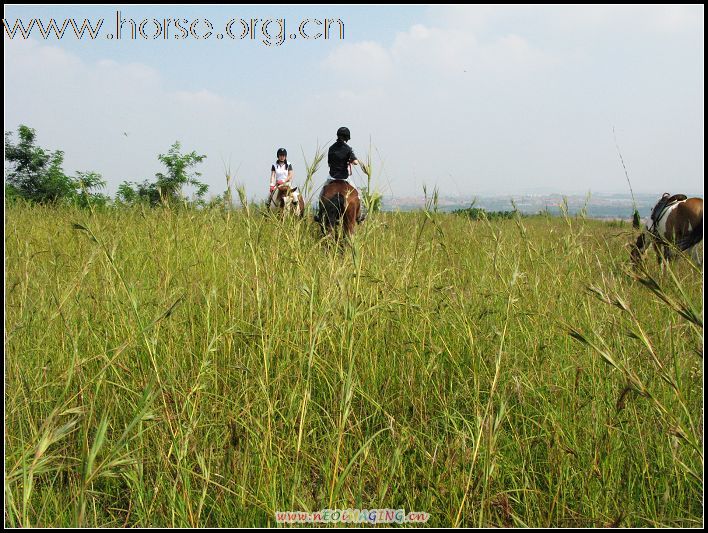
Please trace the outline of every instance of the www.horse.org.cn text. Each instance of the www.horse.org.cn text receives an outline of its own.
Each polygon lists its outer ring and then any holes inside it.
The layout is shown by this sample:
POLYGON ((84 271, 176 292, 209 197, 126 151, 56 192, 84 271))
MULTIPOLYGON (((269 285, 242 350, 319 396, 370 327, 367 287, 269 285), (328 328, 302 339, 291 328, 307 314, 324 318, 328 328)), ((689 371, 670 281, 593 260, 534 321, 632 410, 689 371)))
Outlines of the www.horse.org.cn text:
POLYGON ((335 40, 344 40, 344 23, 340 18, 306 19, 289 22, 284 18, 232 18, 224 24, 214 24, 206 18, 199 18, 192 20, 181 18, 147 18, 135 20, 116 10, 114 24, 103 19, 84 19, 79 22, 73 18, 67 18, 62 20, 33 18, 26 22, 20 18, 13 21, 3 19, 6 39, 29 39, 32 35, 47 40, 57 40, 68 38, 95 40, 99 39, 116 40, 200 40, 213 39, 229 41, 254 41, 270 46, 282 46, 286 41, 335 40))

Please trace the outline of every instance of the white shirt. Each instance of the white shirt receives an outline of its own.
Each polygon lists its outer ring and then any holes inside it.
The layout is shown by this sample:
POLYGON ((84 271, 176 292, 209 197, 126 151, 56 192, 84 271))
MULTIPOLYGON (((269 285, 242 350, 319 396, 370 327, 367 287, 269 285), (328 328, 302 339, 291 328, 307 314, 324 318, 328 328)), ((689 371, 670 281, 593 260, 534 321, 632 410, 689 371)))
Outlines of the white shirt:
POLYGON ((276 178, 276 183, 280 184, 287 181, 289 171, 292 167, 290 163, 285 162, 281 163, 277 160, 273 166, 275 170, 276 178))

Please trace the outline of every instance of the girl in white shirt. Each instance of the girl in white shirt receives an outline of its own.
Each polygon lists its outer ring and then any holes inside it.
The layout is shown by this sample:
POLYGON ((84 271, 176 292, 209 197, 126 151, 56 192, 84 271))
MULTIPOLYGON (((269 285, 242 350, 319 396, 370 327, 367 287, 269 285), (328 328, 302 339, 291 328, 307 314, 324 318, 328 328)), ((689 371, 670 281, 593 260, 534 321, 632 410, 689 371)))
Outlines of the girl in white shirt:
POLYGON ((292 180, 293 172, 292 165, 287 160, 287 150, 281 147, 277 152, 277 161, 272 165, 270 181, 270 193, 272 194, 277 185, 278 186, 286 183, 292 186, 292 180))
POLYGON ((287 160, 287 152, 285 148, 281 148, 277 150, 277 161, 271 166, 270 189, 270 193, 268 205, 275 205, 276 187, 283 185, 288 185, 292 190, 291 195, 296 205, 298 202, 298 197, 299 193, 293 185, 292 179, 293 177, 293 170, 292 166, 287 160))

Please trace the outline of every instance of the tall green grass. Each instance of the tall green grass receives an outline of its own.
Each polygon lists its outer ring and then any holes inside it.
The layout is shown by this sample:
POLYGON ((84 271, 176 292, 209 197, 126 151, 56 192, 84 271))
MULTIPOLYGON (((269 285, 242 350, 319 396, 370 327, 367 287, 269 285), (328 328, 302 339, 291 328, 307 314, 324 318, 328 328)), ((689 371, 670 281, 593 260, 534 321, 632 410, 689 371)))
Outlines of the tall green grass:
POLYGON ((430 513, 429 526, 701 526, 703 522, 702 276, 684 259, 662 272, 650 261, 644 271, 629 271, 628 231, 586 219, 541 217, 475 221, 431 211, 378 215, 359 227, 352 246, 342 251, 321 245, 312 223, 267 218, 257 211, 81 210, 10 206, 6 211, 5 520, 8 526, 275 526, 275 510, 402 508, 430 513))

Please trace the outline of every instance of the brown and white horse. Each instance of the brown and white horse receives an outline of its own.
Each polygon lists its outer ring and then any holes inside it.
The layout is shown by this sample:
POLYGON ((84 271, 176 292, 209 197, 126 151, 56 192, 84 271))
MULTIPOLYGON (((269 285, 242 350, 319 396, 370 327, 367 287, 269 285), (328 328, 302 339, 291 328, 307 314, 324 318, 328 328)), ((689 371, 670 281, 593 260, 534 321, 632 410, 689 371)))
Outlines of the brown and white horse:
POLYGON ((323 187, 320 199, 320 212, 322 228, 325 233, 333 236, 338 241, 342 233, 347 239, 352 236, 356 227, 361 207, 359 196, 357 190, 345 180, 332 180, 323 187))
POLYGON ((702 254, 699 246, 702 241, 703 233, 703 198, 688 198, 684 195, 670 195, 665 193, 652 211, 650 226, 645 228, 631 249, 631 258, 635 264, 640 260, 643 254, 653 243, 657 248, 657 259, 659 263, 672 258, 671 248, 675 247, 682 251, 689 252, 693 260, 698 264, 702 264, 702 254))
POLYGON ((289 184, 283 184, 277 186, 270 197, 269 206, 271 210, 278 210, 284 215, 287 213, 291 213, 301 218, 304 216, 305 210, 304 200, 299 192, 296 188, 291 188, 289 184))

